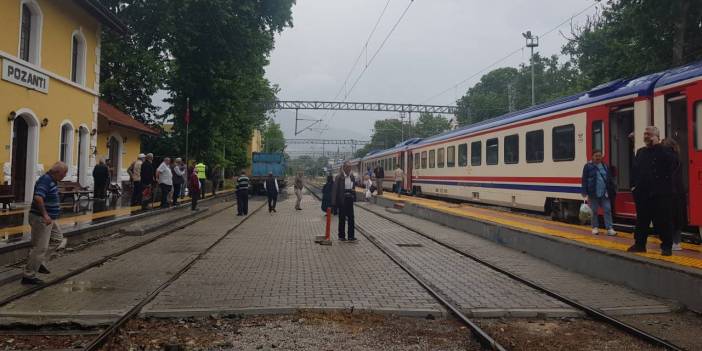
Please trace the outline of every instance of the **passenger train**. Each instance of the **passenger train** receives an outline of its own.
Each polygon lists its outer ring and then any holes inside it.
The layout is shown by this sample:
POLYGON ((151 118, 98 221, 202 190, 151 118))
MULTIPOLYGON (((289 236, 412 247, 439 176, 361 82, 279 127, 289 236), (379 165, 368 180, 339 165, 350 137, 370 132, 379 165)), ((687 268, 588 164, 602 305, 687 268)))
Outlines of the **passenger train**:
POLYGON ((571 219, 576 217, 583 200, 581 196, 581 171, 595 149, 603 151, 605 163, 612 168, 618 191, 614 205, 615 217, 635 219, 636 213, 631 190, 631 171, 635 150, 644 146, 643 135, 646 126, 655 125, 661 130, 661 138, 673 138, 680 144, 682 164, 687 195, 689 226, 699 232, 702 227, 702 61, 666 71, 632 79, 620 79, 596 87, 592 90, 494 118, 421 140, 413 138, 387 150, 382 150, 351 161, 355 173, 360 175, 380 164, 386 169, 384 188, 392 188, 393 169, 398 165, 407 173, 403 188, 414 193, 543 212, 557 219, 571 219))

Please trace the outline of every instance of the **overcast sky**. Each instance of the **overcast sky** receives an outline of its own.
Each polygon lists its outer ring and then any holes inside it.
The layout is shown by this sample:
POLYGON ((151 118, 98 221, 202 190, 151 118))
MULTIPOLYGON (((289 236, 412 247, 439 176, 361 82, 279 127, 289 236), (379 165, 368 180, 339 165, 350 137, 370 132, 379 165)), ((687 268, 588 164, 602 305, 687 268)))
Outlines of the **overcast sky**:
MULTIPOLYGON (((404 18, 349 96, 347 101, 454 105, 457 98, 479 80, 481 73, 459 87, 431 100, 429 98, 465 79, 523 45, 522 32, 529 30, 541 35, 594 3, 590 0, 415 0, 404 18)), ((267 76, 271 82, 280 86, 279 99, 284 100, 332 100, 341 88, 347 75, 374 25, 386 4, 386 0, 298 0, 293 9, 294 27, 287 29, 277 37, 267 76)), ((397 118, 399 114, 341 111, 334 114, 320 111, 299 111, 303 118, 324 118, 323 129, 303 132, 297 138, 353 138, 369 140, 374 120, 386 118, 397 118)), ((368 46, 368 59, 372 56, 409 3, 409 0, 391 0, 378 28, 368 46)), ((542 38, 538 51, 545 55, 558 54, 565 40, 558 30, 542 38)), ((279 111, 274 119, 282 125, 287 138, 294 138, 294 111, 279 111)), ((496 67, 516 66, 529 60, 529 53, 525 48, 496 67)), ((365 64, 365 53, 350 78, 349 86, 355 81, 365 64)), ((597 7, 592 7, 574 19, 573 23, 582 23, 597 7)), ((565 33, 569 33, 570 23, 559 28, 565 33)))

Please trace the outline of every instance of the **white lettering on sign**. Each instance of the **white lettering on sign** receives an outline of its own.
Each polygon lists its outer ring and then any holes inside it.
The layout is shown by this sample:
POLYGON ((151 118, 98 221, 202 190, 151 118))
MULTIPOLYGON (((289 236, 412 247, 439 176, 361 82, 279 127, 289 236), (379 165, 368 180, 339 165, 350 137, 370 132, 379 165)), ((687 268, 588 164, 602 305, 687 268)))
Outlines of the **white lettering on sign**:
POLYGON ((4 58, 2 68, 2 79, 46 94, 48 93, 49 80, 48 76, 22 65, 6 59, 4 58))

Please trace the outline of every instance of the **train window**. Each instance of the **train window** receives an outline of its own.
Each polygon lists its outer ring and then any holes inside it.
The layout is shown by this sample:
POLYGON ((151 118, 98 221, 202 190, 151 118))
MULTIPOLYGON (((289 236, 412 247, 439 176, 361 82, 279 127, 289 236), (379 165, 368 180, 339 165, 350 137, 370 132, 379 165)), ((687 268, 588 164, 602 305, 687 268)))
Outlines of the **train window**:
POLYGON ((497 138, 493 138, 486 141, 486 165, 494 165, 498 164, 499 152, 499 143, 497 138))
POLYGON ((504 164, 515 164, 519 162, 519 137, 516 133, 515 135, 504 136, 504 164))
POLYGON ((443 148, 441 148, 437 150, 437 167, 440 168, 444 168, 445 162, 445 149, 443 148))
POLYGON ((430 150, 429 153, 429 168, 435 168, 435 150, 430 150))
POLYGON ((693 121, 693 133, 694 143, 696 150, 702 150, 702 101, 698 101, 695 105, 695 118, 693 121))
POLYGON ((539 163, 543 162, 544 158, 544 134, 543 130, 538 130, 534 131, 526 132, 526 159, 527 163, 539 163))
POLYGON ((446 160, 447 167, 455 167, 455 146, 449 146, 451 147, 447 147, 447 151, 446 160))
POLYGON ((481 141, 471 142, 471 166, 480 166, 482 162, 482 143, 481 141))
POLYGON ((426 169, 427 167, 427 152, 425 151, 421 153, 421 167, 422 169, 426 169))
POLYGON ((468 145, 466 144, 460 144, 458 147, 458 166, 461 167, 466 167, 468 163, 468 145))
POLYGON ((603 121, 599 120, 600 121, 592 121, 592 144, 591 155, 596 150, 601 151, 599 152, 604 152, 604 147, 603 142, 604 140, 603 121))
POLYGON ((414 156, 414 167, 415 169, 419 169, 421 168, 420 157, 421 157, 420 153, 415 153, 414 156))
POLYGON ((575 157, 575 129, 573 124, 555 127, 552 130, 552 155, 553 161, 559 162, 560 161, 572 161, 575 157))

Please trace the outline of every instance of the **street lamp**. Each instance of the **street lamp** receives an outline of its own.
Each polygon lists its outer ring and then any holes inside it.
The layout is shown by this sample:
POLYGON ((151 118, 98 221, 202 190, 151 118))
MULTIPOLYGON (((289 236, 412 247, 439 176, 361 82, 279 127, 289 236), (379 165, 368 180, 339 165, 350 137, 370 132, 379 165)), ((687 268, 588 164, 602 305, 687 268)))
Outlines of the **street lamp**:
POLYGON ((532 106, 535 105, 535 83, 534 60, 534 48, 539 46, 539 37, 532 35, 531 31, 526 31, 528 32, 522 34, 526 41, 526 47, 530 48, 531 50, 530 67, 531 65, 531 86, 532 102, 532 106))

